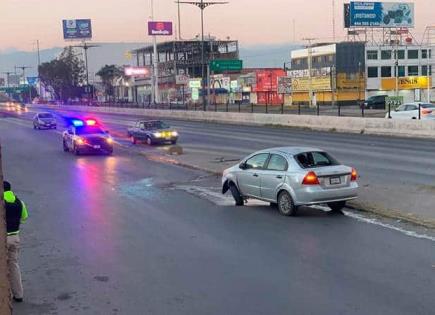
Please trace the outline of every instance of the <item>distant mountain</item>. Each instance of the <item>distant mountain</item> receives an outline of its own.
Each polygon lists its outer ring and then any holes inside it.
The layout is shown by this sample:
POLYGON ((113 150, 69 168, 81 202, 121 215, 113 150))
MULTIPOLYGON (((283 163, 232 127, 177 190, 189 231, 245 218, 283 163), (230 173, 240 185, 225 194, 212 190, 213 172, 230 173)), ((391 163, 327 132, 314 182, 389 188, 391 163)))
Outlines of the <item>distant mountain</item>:
MULTIPOLYGON (((95 43, 96 45, 100 45, 100 47, 93 48, 88 50, 88 55, 90 78, 92 79, 94 75, 100 68, 106 64, 113 64, 122 65, 133 64, 135 60, 129 59, 125 56, 126 52, 147 45, 144 43, 95 43)), ((32 76, 37 74, 37 51, 29 52, 9 50, 7 51, 0 51, 0 72, 10 71, 14 71, 14 66, 30 66, 31 68, 26 70, 26 76, 32 76)), ((47 62, 57 57, 62 52, 63 48, 57 47, 53 48, 40 50, 41 62, 47 62)), ((82 54, 84 49, 77 48, 77 53, 82 54)), ((21 69, 17 71, 21 74, 21 69)), ((2 73, 1 77, 5 77, 2 73)))
MULTIPOLYGON (((278 44, 274 45, 264 45, 240 46, 240 56, 244 61, 244 67, 282 67, 284 62, 290 60, 290 51, 301 47, 295 44, 278 44)), ((114 64, 121 65, 134 64, 135 60, 126 58, 125 53, 134 49, 145 46, 147 43, 98 43, 100 47, 89 49, 88 52, 90 79, 92 80, 95 74, 100 68, 106 64, 114 64)), ((14 66, 30 66, 31 68, 26 70, 26 76, 34 76, 37 72, 37 55, 35 51, 31 52, 20 51, 9 49, 4 51, 0 51, 0 72, 10 71, 14 71, 14 66)), ((41 62, 47 62, 57 57, 61 52, 63 48, 59 47, 40 50, 41 62)), ((77 53, 81 54, 83 50, 78 48, 77 53)), ((1 78, 6 76, 4 74, 0 74, 1 78)))
POLYGON ((245 46, 240 46, 240 56, 244 63, 244 68, 267 67, 275 67, 282 68, 284 62, 290 61, 290 55, 291 51, 297 49, 302 48, 302 46, 295 44, 288 44, 261 45, 245 46))

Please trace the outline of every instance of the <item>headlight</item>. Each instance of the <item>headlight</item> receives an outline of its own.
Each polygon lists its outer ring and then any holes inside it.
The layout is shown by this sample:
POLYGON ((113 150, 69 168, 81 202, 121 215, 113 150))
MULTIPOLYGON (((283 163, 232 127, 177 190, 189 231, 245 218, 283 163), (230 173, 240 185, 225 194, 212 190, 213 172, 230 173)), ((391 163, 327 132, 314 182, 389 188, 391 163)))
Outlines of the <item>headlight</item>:
POLYGON ((162 137, 162 133, 158 132, 157 132, 153 134, 156 138, 158 138, 162 137))
POLYGON ((113 144, 113 138, 109 137, 111 138, 107 138, 106 140, 108 144, 113 144))
POLYGON ((85 140, 83 138, 77 137, 76 140, 75 140, 78 145, 84 145, 85 144, 85 140))
POLYGON ((172 136, 176 137, 177 135, 178 137, 178 132, 177 131, 173 131, 172 134, 172 136))

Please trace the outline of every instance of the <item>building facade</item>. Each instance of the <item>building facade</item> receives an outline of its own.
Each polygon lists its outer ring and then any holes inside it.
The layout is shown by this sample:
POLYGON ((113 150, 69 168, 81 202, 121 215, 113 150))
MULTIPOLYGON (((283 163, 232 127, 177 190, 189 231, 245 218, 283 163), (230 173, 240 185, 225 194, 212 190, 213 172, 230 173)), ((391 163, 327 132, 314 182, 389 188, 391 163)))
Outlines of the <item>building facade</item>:
POLYGON ((410 43, 407 45, 367 45, 365 53, 366 63, 367 91, 366 96, 369 97, 375 95, 403 96, 405 102, 420 101, 428 101, 428 90, 430 94, 430 101, 435 101, 434 88, 434 77, 432 69, 435 59, 432 48, 428 46, 421 46, 410 43))
MULTIPOLYGON (((202 67, 201 48, 202 42, 198 39, 186 40, 162 42, 157 44, 158 74, 158 78, 160 98, 163 102, 167 102, 181 100, 187 90, 187 82, 180 83, 176 76, 181 76, 191 78, 198 78, 202 77, 202 67)), ((205 63, 207 66, 212 59, 239 59, 239 52, 238 41, 234 40, 218 40, 208 36, 204 41, 205 63)), ((145 78, 137 78, 135 81, 136 97, 136 101, 141 103, 150 101, 152 90, 152 84, 150 76, 145 78)), ((136 65, 139 67, 147 67, 151 68, 153 57, 153 46, 150 45, 143 48, 132 51, 136 58, 136 65)))

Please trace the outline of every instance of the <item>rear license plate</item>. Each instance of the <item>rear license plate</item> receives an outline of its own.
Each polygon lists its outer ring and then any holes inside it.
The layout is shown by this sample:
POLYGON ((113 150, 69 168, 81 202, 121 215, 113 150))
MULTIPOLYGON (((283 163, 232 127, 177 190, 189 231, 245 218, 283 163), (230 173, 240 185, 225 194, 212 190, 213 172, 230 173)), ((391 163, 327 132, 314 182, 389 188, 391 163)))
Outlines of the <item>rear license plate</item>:
POLYGON ((341 184, 341 178, 339 177, 331 177, 330 180, 330 184, 332 185, 336 185, 341 184))
POLYGON ((94 145, 93 148, 95 149, 99 149, 102 147, 99 145, 94 145))

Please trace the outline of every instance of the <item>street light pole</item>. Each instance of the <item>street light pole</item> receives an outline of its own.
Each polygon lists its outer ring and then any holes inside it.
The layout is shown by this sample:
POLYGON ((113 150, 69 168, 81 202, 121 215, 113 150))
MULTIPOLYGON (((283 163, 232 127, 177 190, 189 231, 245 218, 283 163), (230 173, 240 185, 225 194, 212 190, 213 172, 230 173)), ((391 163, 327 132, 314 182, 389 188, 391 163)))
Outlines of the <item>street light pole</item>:
POLYGON ((205 94, 205 87, 206 83, 209 84, 205 78, 205 63, 204 40, 204 12, 205 8, 209 7, 209 6, 222 4, 226 4, 229 2, 206 2, 203 0, 199 0, 201 1, 176 1, 176 3, 180 4, 189 4, 194 5, 200 8, 201 12, 201 64, 202 86, 202 94, 203 110, 206 111, 206 106, 207 106, 205 94))
MULTIPOLYGON (((153 96, 153 103, 155 104, 160 102, 158 81, 158 61, 157 40, 156 35, 153 35, 153 56, 152 61, 153 66, 152 69, 153 69, 152 82, 153 88, 152 86, 153 96)), ((154 21, 154 1, 150 0, 151 2, 151 20, 154 21)))
POLYGON ((37 48, 37 52, 38 68, 38 72, 37 70, 38 75, 39 91, 39 97, 42 97, 42 86, 40 76, 40 67, 41 63, 40 52, 39 40, 36 41, 37 48))
POLYGON ((313 105, 313 98, 312 79, 312 41, 316 39, 317 38, 304 38, 302 39, 308 42, 308 61, 309 81, 309 106, 312 107, 313 105))

